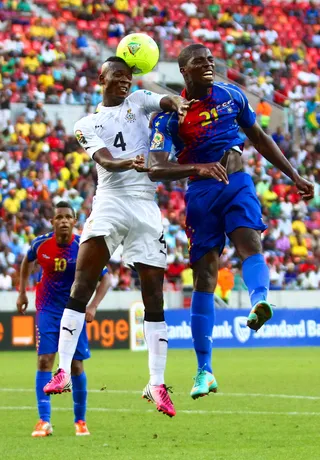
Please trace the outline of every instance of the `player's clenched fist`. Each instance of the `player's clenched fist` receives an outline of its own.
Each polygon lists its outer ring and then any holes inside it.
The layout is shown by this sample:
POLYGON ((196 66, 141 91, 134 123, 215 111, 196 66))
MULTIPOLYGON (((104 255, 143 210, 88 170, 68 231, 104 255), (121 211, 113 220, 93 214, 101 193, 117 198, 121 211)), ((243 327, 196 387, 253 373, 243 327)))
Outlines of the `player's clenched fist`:
POLYGON ((16 304, 18 312, 22 314, 24 314, 28 306, 28 299, 26 294, 24 293, 20 293, 22 294, 19 294, 16 304))
POLYGON ((85 319, 87 323, 91 323, 94 320, 97 308, 97 307, 90 305, 86 308, 86 310, 85 319))
POLYGON ((202 164, 198 165, 197 170, 197 175, 201 177, 208 178, 213 178, 217 180, 226 184, 230 183, 229 182, 226 170, 224 166, 221 163, 217 162, 212 162, 214 163, 202 164))
POLYGON ((314 198, 314 184, 313 184, 307 180, 298 175, 295 179, 294 181, 299 191, 299 193, 304 200, 310 200, 314 198))
POLYGON ((145 160, 144 155, 137 155, 133 161, 133 169, 134 169, 138 172, 148 172, 149 170, 149 168, 145 166, 145 160))

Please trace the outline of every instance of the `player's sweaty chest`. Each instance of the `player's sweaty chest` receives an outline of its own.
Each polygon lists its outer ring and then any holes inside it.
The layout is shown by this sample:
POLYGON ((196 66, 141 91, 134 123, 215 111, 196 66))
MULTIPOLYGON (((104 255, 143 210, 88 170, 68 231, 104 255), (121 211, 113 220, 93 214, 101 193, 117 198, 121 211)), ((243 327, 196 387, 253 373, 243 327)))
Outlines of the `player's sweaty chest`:
POLYGON ((211 138, 213 135, 225 130, 227 126, 233 123, 237 115, 237 109, 233 100, 229 100, 217 103, 210 101, 205 104, 201 103, 196 103, 190 111, 188 112, 184 121, 180 126, 179 132, 180 136, 184 141, 193 143, 198 138, 204 139, 207 138, 211 138))

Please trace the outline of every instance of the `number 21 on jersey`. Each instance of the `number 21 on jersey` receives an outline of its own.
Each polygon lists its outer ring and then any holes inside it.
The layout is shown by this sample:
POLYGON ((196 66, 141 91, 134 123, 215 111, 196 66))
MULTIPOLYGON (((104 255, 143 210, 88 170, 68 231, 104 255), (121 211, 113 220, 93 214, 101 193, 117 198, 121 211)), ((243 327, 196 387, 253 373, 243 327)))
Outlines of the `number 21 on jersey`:
POLYGON ((200 113, 199 116, 201 117, 205 117, 206 121, 201 122, 201 125, 204 126, 208 125, 213 122, 211 121, 216 121, 218 118, 218 114, 216 109, 214 108, 213 107, 210 111, 210 112, 205 111, 200 113))

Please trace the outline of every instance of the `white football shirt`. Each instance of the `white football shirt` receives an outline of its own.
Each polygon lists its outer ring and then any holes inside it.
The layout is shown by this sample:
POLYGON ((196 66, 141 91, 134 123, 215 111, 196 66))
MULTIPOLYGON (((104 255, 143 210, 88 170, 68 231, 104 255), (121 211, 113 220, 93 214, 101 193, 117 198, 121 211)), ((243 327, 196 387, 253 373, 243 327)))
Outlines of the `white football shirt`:
MULTIPOLYGON (((74 133, 79 143, 91 157, 100 149, 106 147, 115 159, 128 159, 140 155, 144 155, 147 163, 149 148, 149 117, 151 113, 161 111, 160 102, 165 95, 161 95, 140 89, 127 97, 121 105, 111 107, 99 106, 97 113, 91 114, 79 120, 74 127, 74 133)), ((140 196, 144 194, 153 198, 157 184, 150 181, 147 173, 139 173, 134 170, 119 172, 109 172, 97 164, 98 182, 96 194, 97 198, 112 194, 121 195, 140 196)))

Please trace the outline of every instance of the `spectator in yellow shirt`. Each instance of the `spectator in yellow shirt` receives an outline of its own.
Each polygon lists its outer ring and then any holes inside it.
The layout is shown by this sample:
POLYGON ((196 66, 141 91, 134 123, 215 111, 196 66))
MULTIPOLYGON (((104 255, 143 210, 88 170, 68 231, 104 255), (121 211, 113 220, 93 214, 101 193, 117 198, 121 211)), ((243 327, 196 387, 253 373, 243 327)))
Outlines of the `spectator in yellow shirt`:
POLYGON ((66 58, 66 56, 65 54, 62 50, 62 47, 61 42, 56 42, 54 52, 56 56, 56 60, 63 60, 63 62, 66 58))
POLYGON ((26 189, 21 187, 22 186, 18 186, 17 190, 16 191, 16 198, 19 199, 20 202, 24 201, 26 199, 27 195, 26 189))
POLYGON ((15 128, 16 132, 20 134, 25 138, 29 137, 30 133, 30 124, 25 121, 25 118, 22 114, 21 116, 17 118, 17 122, 15 126, 15 128))
POLYGON ((33 123, 31 125, 31 134, 32 138, 36 141, 41 141, 46 136, 47 132, 47 127, 45 123, 42 120, 41 116, 37 115, 33 123))
POLYGON ((40 63, 37 56, 35 51, 33 50, 31 50, 27 56, 23 59, 23 65, 24 69, 33 74, 34 73, 37 71, 40 66, 40 63))
POLYGON ((182 287, 186 287, 185 288, 194 286, 193 285, 193 272, 191 268, 192 267, 186 267, 181 273, 181 275, 182 287))
POLYGON ((270 190, 266 190, 262 195, 262 200, 263 204, 269 208, 270 206, 271 208, 272 203, 277 200, 278 196, 275 192, 270 190))
POLYGON ((115 0, 115 1, 114 5, 116 10, 121 13, 127 13, 129 9, 129 5, 128 0, 115 0))
POLYGON ((288 40, 287 45, 284 49, 284 51, 283 49, 285 59, 286 59, 290 56, 296 53, 295 49, 292 47, 292 43, 289 41, 288 40))
MULTIPOLYGON (((303 238, 300 235, 296 237, 296 241, 293 243, 295 243, 292 247, 291 252, 293 256, 302 257, 304 258, 307 257, 308 253, 308 249, 307 248, 305 239, 303 238)), ((291 236, 290 238, 290 243, 291 241, 291 236)))
POLYGON ((303 235, 307 233, 307 231, 305 223, 299 220, 297 220, 292 223, 292 228, 294 232, 297 232, 303 235))
POLYGON ((49 68, 47 68, 45 72, 38 77, 38 82, 39 84, 44 86, 46 89, 50 87, 54 86, 54 79, 49 68))
POLYGON ((9 191, 9 197, 4 200, 3 205, 6 211, 11 214, 16 214, 19 212, 20 208, 20 201, 18 197, 16 195, 16 191, 12 189, 12 190, 9 191))
POLYGON ((227 9, 220 17, 218 20, 219 25, 222 27, 232 27, 233 25, 233 16, 231 11, 227 9))
POLYGON ((43 143, 41 142, 37 142, 33 141, 29 144, 28 155, 29 159, 32 161, 36 161, 38 157, 42 150, 43 143))
POLYGON ((283 57, 283 49, 279 44, 278 42, 275 42, 273 46, 271 47, 274 59, 277 60, 282 61, 283 57))
POLYGON ((70 170, 71 164, 67 163, 66 164, 64 167, 62 167, 59 173, 59 176, 64 185, 69 181, 71 177, 71 173, 70 170))

